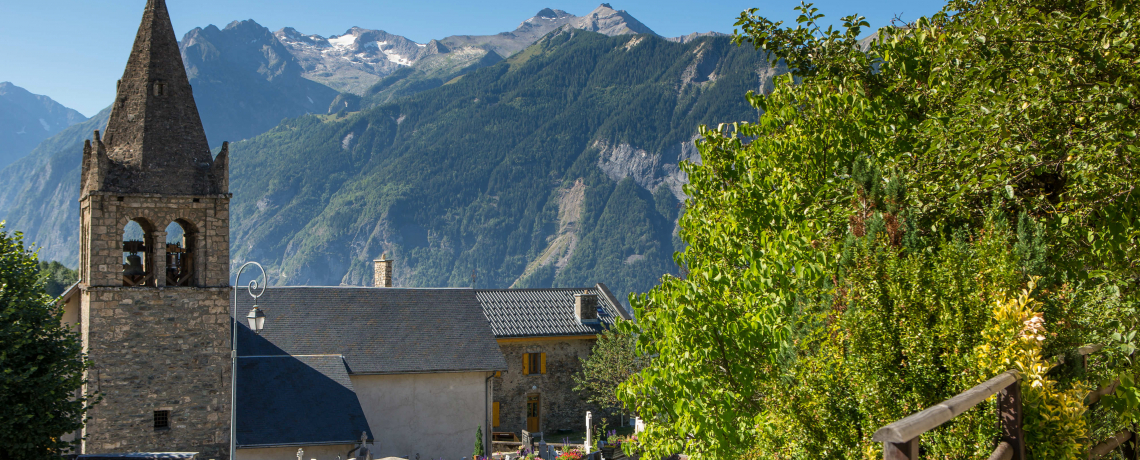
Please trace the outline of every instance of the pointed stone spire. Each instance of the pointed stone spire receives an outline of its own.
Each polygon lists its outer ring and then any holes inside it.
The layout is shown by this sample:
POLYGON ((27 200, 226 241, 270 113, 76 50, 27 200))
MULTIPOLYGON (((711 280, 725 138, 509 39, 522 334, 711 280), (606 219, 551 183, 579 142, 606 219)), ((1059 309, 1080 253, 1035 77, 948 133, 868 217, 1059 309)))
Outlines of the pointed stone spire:
POLYGON ((154 193, 170 195, 201 195, 226 192, 217 189, 217 182, 211 173, 213 161, 164 0, 148 0, 124 74, 118 84, 117 94, 104 138, 109 159, 113 164, 101 184, 90 184, 88 190, 128 193, 154 193))

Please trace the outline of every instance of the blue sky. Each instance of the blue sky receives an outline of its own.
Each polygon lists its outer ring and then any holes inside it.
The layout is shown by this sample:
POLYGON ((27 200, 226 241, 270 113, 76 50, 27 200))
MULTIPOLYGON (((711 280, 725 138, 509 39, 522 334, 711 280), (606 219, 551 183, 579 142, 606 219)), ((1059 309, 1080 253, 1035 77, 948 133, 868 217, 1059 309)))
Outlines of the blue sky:
MULTIPOLYGON (((93 1, 89 0, 0 0, 0 81, 9 81, 34 93, 46 95, 89 116, 107 106, 114 97, 114 82, 121 76, 146 0, 93 1)), ((324 0, 167 0, 175 30, 179 37, 194 28, 213 24, 222 27, 234 20, 252 19, 274 31, 287 26, 308 34, 337 35, 354 26, 388 31, 421 42, 456 34, 485 35, 511 30, 546 6, 582 16, 597 8, 599 0, 498 0, 491 2, 444 0, 324 0)), ((710 31, 731 33, 736 17, 745 9, 754 7, 769 18, 794 22, 796 0, 720 0, 711 2, 671 0, 610 0, 613 9, 624 9, 663 37, 710 31)), ((815 4, 831 21, 855 12, 866 16, 874 29, 887 24, 897 13, 909 20, 936 12, 943 3, 929 0, 883 0, 859 2, 826 0, 815 4)))

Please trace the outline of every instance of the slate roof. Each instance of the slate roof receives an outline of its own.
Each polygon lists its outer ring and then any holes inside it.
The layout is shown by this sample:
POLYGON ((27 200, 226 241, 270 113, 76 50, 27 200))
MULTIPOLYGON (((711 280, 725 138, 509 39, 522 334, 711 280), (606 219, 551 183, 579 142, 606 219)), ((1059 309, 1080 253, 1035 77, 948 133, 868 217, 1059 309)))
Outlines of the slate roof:
POLYGON ((84 454, 74 457, 83 460, 117 460, 121 459, 142 460, 150 460, 171 459, 190 460, 194 459, 197 454, 196 452, 133 452, 129 453, 115 453, 93 454, 84 454))
POLYGON ((512 289, 476 290, 475 294, 496 338, 566 336, 596 334, 613 325, 616 318, 633 319, 604 284, 598 283, 595 287, 585 288, 512 289), (597 295, 599 323, 583 324, 576 317, 574 311, 574 295, 585 292, 597 295))
MULTIPOLYGON (((269 355, 309 355, 332 354, 343 355, 349 374, 392 374, 507 370, 506 363, 473 290, 449 288, 425 289, 417 288, 325 287, 277 287, 266 289, 257 302, 266 315, 266 325, 260 335, 254 336, 244 324, 239 328, 238 352, 242 356, 269 355)), ((238 316, 242 321, 254 302, 242 289, 238 294, 238 316)))
POLYGON ((239 448, 333 444, 352 444, 358 442, 362 432, 368 432, 368 439, 374 439, 345 367, 344 358, 338 355, 310 356, 242 357, 238 359, 237 412, 236 440, 239 448))

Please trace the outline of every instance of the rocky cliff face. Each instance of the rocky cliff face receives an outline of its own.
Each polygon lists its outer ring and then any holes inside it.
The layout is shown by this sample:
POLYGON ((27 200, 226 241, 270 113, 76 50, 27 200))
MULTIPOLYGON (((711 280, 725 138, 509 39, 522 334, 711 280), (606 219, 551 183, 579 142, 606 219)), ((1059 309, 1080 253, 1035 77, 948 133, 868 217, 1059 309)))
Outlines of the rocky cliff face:
POLYGON ((0 82, 0 168, 5 167, 28 154, 41 142, 68 127, 87 119, 83 115, 58 103, 47 96, 33 94, 9 82, 0 82))

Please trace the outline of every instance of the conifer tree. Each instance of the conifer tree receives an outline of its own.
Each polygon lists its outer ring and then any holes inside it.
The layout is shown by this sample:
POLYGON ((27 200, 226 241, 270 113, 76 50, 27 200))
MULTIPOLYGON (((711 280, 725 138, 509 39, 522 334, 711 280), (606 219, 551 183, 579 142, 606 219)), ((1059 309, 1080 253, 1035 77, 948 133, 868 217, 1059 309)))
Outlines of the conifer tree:
POLYGON ((481 426, 477 426, 477 429, 473 456, 475 459, 484 456, 483 433, 482 435, 481 426))

